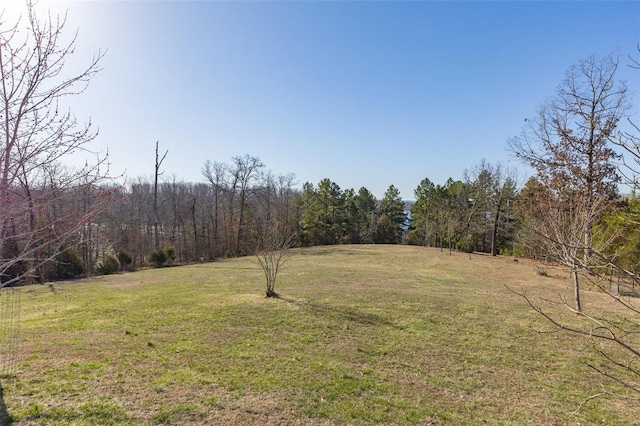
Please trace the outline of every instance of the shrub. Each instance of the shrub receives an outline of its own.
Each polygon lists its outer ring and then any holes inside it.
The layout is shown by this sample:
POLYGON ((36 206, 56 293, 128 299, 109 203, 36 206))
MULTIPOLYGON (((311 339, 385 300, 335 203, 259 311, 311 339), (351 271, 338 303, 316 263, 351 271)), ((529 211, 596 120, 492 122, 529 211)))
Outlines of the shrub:
POLYGON ((117 255, 117 257, 120 263, 122 269, 128 269, 132 263, 132 259, 130 255, 125 251, 124 250, 120 250, 117 255))
POLYGON ((150 256, 150 261, 156 265, 157 266, 162 266, 167 260, 167 255, 164 250, 160 249, 153 251, 150 256))
POLYGON ((82 259, 74 249, 63 249, 56 257, 51 279, 56 280, 61 280, 75 278, 81 275, 85 272, 84 264, 82 259))
POLYGON ((106 275, 115 273, 119 271, 121 265, 119 260, 113 248, 109 247, 104 249, 103 249, 95 267, 95 272, 99 275, 106 275))
POLYGON ((168 246, 164 248, 165 255, 166 253, 167 260, 170 264, 172 262, 175 260, 176 256, 175 252, 176 252, 175 248, 172 246, 168 246))

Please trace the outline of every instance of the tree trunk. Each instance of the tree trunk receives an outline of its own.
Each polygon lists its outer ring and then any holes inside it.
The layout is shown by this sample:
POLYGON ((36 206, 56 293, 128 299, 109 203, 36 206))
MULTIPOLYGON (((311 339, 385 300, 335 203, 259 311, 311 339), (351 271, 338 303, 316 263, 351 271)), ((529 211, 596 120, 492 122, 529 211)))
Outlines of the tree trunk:
POLYGON ((496 210, 496 213, 494 219, 492 236, 491 241, 491 252, 492 256, 497 256, 497 242, 498 228, 500 216, 500 212, 502 203, 502 200, 499 200, 496 210))
POLYGON ((578 312, 582 312, 581 305, 580 294, 579 281, 578 270, 575 266, 572 270, 572 278, 574 283, 575 297, 575 308, 578 312))
POLYGON ((158 142, 157 140, 155 151, 155 165, 154 182, 153 201, 154 219, 155 249, 159 251, 160 245, 159 232, 158 191, 158 179, 161 174, 160 169, 162 163, 168 153, 168 149, 160 159, 159 157, 158 146, 158 142))
POLYGON ((198 260, 202 254, 198 244, 197 226, 196 219, 196 206, 197 198, 194 197, 192 201, 191 212, 192 225, 194 234, 194 252, 193 259, 198 260))

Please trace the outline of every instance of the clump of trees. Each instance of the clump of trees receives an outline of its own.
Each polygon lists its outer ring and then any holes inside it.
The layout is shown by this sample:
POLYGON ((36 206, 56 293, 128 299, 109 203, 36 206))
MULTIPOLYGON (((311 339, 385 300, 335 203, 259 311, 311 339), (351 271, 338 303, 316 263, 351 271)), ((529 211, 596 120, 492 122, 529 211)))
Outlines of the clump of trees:
POLYGON ((357 193, 352 189, 343 191, 336 183, 327 178, 320 181, 316 188, 310 183, 304 183, 299 203, 302 213, 300 223, 300 245, 312 245, 354 243, 400 243, 404 232, 407 218, 404 203, 400 197, 398 190, 392 185, 387 189, 382 200, 378 202, 371 192, 366 188, 360 188, 357 193))
MULTIPOLYGON (((0 192, 0 286, 37 281, 48 281, 85 275, 109 273, 150 264, 198 262, 224 257, 256 254, 260 223, 277 223, 279 235, 295 235, 291 245, 302 246, 325 244, 418 242, 418 227, 410 228, 409 208, 392 184, 380 201, 366 188, 344 190, 328 178, 316 184, 306 183, 299 189, 293 175, 277 175, 267 170, 259 158, 247 154, 233 157, 230 162, 206 162, 202 169, 203 182, 185 183, 173 178, 161 180, 164 176, 161 167, 168 151, 162 152, 156 142, 154 180, 150 182, 141 177, 119 186, 108 178, 107 158, 98 157, 83 168, 74 169, 65 165, 66 155, 88 150, 97 133, 90 120, 83 124, 64 106, 63 98, 82 94, 99 71, 103 53, 99 52, 78 72, 71 75, 64 64, 74 51, 75 38, 66 43, 62 42, 66 17, 39 19, 31 2, 27 2, 26 20, 16 23, 0 22, 0 73, 3 83, 0 88, 0 192), (170 246, 175 249, 163 261, 160 251, 170 246)), ((452 247, 461 247, 461 240, 477 240, 466 245, 467 249, 486 249, 485 239, 479 244, 476 220, 481 216, 481 204, 475 203, 474 215, 468 215, 468 190, 472 186, 455 183, 448 190, 458 198, 449 200, 447 224, 432 229, 430 224, 443 219, 432 216, 423 222, 421 243, 426 245, 447 242, 452 247)))
POLYGON ((500 164, 495 165, 483 160, 470 170, 466 170, 464 182, 450 179, 443 185, 436 185, 426 177, 414 191, 416 201, 411 210, 412 223, 409 232, 409 243, 420 245, 447 248, 451 251, 455 248, 469 252, 476 251, 498 254, 512 254, 515 246, 514 233, 516 226, 514 217, 511 213, 511 206, 517 195, 517 178, 515 170, 508 170, 500 164))
POLYGON ((175 247, 169 246, 162 249, 158 249, 153 251, 149 257, 149 259, 154 265, 159 267, 165 265, 167 262, 172 263, 175 259, 175 247))

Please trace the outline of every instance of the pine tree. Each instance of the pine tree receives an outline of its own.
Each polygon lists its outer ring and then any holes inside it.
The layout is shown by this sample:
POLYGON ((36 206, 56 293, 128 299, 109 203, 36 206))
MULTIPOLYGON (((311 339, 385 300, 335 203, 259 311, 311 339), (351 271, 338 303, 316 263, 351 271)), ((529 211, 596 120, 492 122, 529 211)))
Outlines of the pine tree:
POLYGON ((399 244, 402 240, 402 236, 406 227, 407 215, 404 209, 404 204, 402 200, 398 189, 391 185, 387 190, 380 204, 379 212, 378 227, 376 231, 375 243, 392 244, 399 244))

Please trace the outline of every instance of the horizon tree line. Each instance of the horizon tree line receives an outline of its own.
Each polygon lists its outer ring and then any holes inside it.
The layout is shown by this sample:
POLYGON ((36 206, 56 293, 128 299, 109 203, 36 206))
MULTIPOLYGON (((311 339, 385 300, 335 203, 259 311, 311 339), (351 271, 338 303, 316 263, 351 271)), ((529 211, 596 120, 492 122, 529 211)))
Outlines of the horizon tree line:
POLYGON ((632 204, 620 200, 615 186, 622 178, 616 162, 625 161, 621 152, 635 153, 628 134, 615 140, 618 124, 628 111, 627 87, 615 79, 617 59, 593 57, 570 69, 556 96, 541 107, 537 117, 520 137, 510 139, 509 146, 514 154, 537 170, 537 175, 528 182, 522 198, 514 171, 484 160, 465 172, 463 180, 435 184, 426 177, 415 190, 416 203, 407 208, 392 184, 379 201, 365 188, 344 190, 327 177, 315 186, 307 181, 298 189, 293 175, 273 175, 257 157, 246 155, 233 157, 229 163, 207 161, 202 167, 203 183, 184 183, 174 177, 160 182, 162 160, 157 143, 154 182, 139 178, 125 185, 115 185, 109 177, 107 157, 77 170, 64 166, 65 155, 87 148, 97 135, 89 122, 83 125, 59 103, 68 95, 81 94, 99 70, 100 52, 76 75, 64 80, 65 60, 72 54, 75 41, 61 43, 65 20, 38 20, 31 3, 27 3, 27 32, 20 32, 20 25, 1 27, 0 71, 4 82, 0 95, 2 149, 0 155, 0 287, 27 280, 45 281, 115 269, 148 265, 152 254, 171 249, 166 261, 190 262, 253 254, 262 224, 276 222, 282 233, 295 235, 295 246, 354 243, 407 243, 468 251, 543 256, 567 265, 575 271, 594 268, 594 255, 620 260, 613 248, 631 247, 633 242, 621 243, 620 232, 611 230, 624 220, 603 222, 605 214, 632 215, 632 204), (538 205, 547 205, 546 213, 525 206, 538 182, 538 205), (582 229, 581 243, 566 227, 567 221, 582 229), (610 237, 604 242, 605 227, 610 237))

